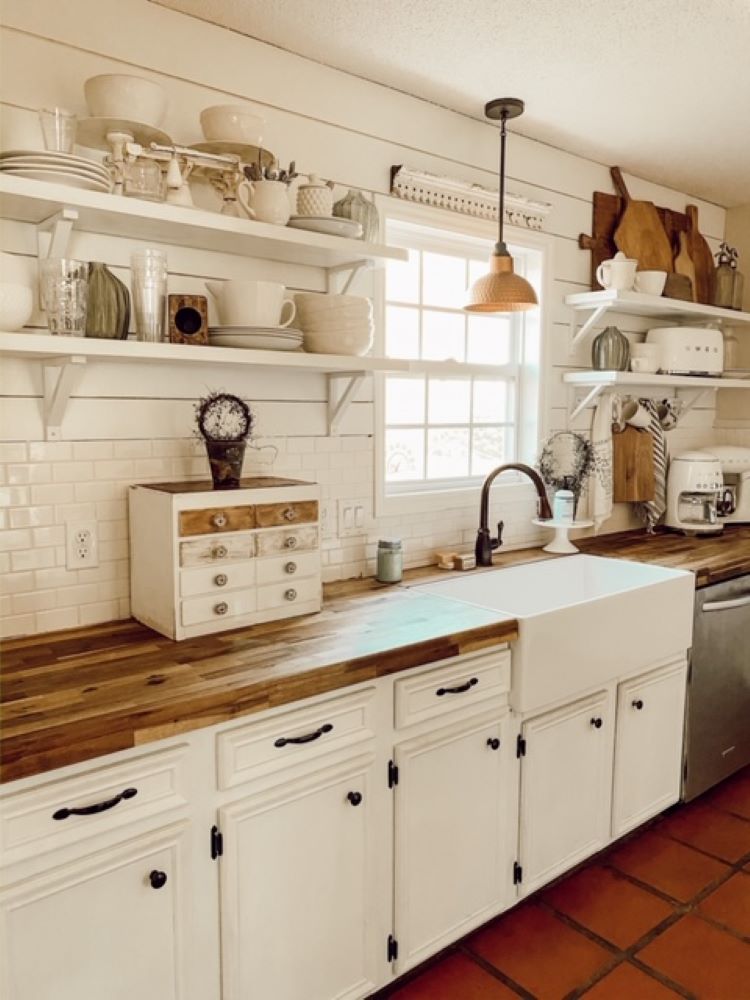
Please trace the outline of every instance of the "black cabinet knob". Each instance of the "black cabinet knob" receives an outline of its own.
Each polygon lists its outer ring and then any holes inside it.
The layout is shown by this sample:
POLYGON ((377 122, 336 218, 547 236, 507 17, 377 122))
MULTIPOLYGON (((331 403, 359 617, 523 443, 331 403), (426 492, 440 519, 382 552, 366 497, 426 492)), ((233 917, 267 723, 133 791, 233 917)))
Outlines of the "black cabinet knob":
POLYGON ((165 885, 167 881, 167 875, 164 871, 156 870, 152 870, 149 875, 149 880, 152 888, 159 889, 165 885))
POLYGON ((362 793, 354 791, 347 794, 347 798, 351 805, 357 807, 362 801, 362 793))
POLYGON ((493 737, 487 739, 486 743, 488 747, 495 751, 500 748, 500 740, 497 738, 491 738, 493 737))
POLYGON ((636 699, 632 701, 632 707, 639 711, 643 709, 644 703, 642 699, 636 699))
POLYGON ((603 721, 601 717, 592 717, 590 721, 591 726, 597 729, 601 728, 603 724, 603 721))

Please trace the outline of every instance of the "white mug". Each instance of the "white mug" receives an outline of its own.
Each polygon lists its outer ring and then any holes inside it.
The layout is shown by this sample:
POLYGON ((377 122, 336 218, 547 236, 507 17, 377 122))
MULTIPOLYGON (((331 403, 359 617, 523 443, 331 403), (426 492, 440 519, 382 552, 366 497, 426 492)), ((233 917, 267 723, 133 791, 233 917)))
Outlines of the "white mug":
POLYGON ((252 181, 244 180, 237 187, 237 196, 242 207, 251 219, 262 222, 285 226, 289 220, 291 212, 291 207, 288 192, 288 188, 285 182, 269 180, 252 181))
POLYGON ((667 277, 667 272, 658 270, 644 270, 636 273, 635 278, 635 291, 654 296, 661 296, 664 289, 667 277))
POLYGON ((258 280, 232 279, 221 282, 217 281, 206 281, 206 287, 216 302, 220 325, 276 328, 289 326, 296 314, 296 305, 292 299, 284 298, 285 286, 279 283, 258 280))
POLYGON ((648 411, 637 399, 631 398, 624 398, 621 403, 619 409, 615 417, 615 422, 619 431, 624 430, 626 424, 641 429, 647 429, 650 425, 650 415, 648 411))
POLYGON ((628 258, 619 251, 614 258, 603 261, 596 270, 597 281, 606 289, 627 291, 633 289, 638 261, 628 258))

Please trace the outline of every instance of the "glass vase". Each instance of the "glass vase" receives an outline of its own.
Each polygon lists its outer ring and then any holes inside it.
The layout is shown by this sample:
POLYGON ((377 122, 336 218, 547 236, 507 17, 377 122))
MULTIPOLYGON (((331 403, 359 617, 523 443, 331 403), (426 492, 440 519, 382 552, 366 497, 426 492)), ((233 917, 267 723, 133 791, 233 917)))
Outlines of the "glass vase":
POLYGON ((91 262, 89 266, 88 281, 88 305, 86 319, 86 337, 113 339, 127 339, 130 316, 130 295, 126 285, 121 281, 102 262, 91 262))

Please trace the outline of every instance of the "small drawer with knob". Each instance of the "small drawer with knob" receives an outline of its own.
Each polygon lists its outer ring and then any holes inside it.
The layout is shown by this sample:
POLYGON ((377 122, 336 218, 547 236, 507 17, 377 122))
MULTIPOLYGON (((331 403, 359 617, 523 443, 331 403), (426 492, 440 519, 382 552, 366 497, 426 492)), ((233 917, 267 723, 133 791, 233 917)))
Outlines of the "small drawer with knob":
POLYGON ((318 522, 318 502, 312 501, 295 501, 286 503, 260 504, 256 507, 256 523, 259 528, 276 527, 285 525, 292 526, 299 524, 318 522))
POLYGON ((295 552, 288 555, 257 560, 257 583, 261 585, 302 578, 318 574, 320 570, 320 556, 318 552, 295 552))
POLYGON ((256 582, 256 563, 252 561, 223 566, 212 566, 181 570, 180 576, 180 593, 182 597, 190 597, 199 595, 216 594, 254 586, 256 582))
POLYGON ((257 556, 270 556, 285 553, 292 553, 316 550, 319 545, 318 530, 317 526, 304 526, 299 528, 292 528, 284 530, 277 530, 259 531, 256 537, 257 551, 257 556))
POLYGON ((292 609, 298 605, 303 605, 308 602, 319 601, 321 592, 321 584, 319 578, 313 577, 302 579, 293 578, 276 584, 258 587, 257 593, 258 597, 257 610, 264 611, 275 609, 281 611, 286 608, 292 609))
POLYGON ((240 561, 252 559, 255 554, 256 543, 254 534, 245 533, 229 535, 217 538, 204 538, 191 541, 184 541, 180 543, 180 565, 184 567, 213 565, 228 561, 240 561))
POLYGON ((256 526, 256 511, 254 506, 248 505, 210 508, 195 510, 184 510, 179 513, 179 536, 203 535, 212 533, 231 532, 252 529, 256 526))
POLYGON ((256 590, 236 590, 226 593, 217 590, 215 594, 190 598, 181 601, 181 621, 183 626, 223 622, 252 614, 256 609, 256 590))

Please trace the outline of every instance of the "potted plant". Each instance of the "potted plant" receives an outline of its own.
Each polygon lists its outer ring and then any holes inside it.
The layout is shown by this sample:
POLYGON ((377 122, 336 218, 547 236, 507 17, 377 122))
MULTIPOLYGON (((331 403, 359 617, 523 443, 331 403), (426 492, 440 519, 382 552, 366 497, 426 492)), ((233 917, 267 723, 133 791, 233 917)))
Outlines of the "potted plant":
POLYGON ((240 485, 244 455, 254 420, 251 410, 245 402, 237 396, 223 392, 212 392, 196 403, 196 421, 199 433, 205 441, 214 489, 238 489, 240 485))

